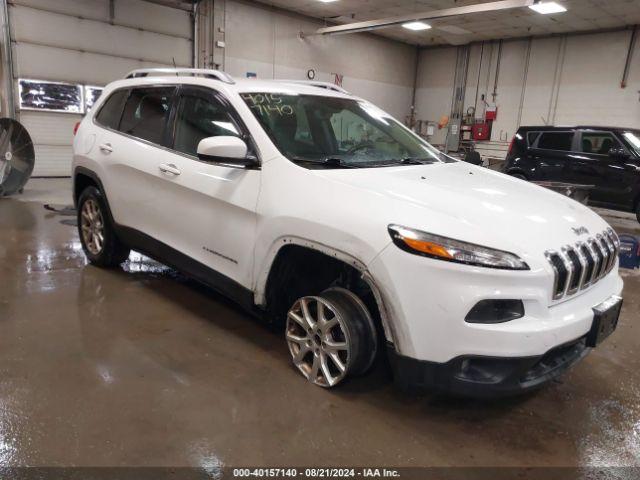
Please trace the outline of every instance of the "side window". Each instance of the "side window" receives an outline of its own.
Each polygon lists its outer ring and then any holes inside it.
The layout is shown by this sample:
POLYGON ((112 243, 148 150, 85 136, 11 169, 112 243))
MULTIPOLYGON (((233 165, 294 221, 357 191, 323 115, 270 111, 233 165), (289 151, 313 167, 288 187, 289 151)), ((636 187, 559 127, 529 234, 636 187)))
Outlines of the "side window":
POLYGON ((528 132, 527 135, 527 142, 529 147, 533 146, 538 138, 540 134, 540 132, 528 132))
POLYGON ((164 87, 160 88, 145 88, 133 89, 125 105, 119 130, 127 134, 158 144, 162 144, 163 135, 169 113, 171 99, 174 92, 175 88, 171 87, 164 87))
POLYGON ((118 129, 123 110, 123 108, 129 92, 128 90, 120 90, 113 93, 105 102, 96 116, 97 123, 103 126, 116 130, 118 129))
POLYGON ((192 155, 197 155, 197 148, 200 141, 205 138, 217 136, 235 136, 240 137, 241 135, 226 107, 214 98, 205 98, 186 94, 180 98, 176 119, 174 149, 181 152, 192 155))
POLYGON ((562 151, 571 151, 574 134, 573 132, 543 132, 538 141, 537 148, 542 149, 562 151))
POLYGON ((596 154, 607 155, 612 148, 620 148, 622 147, 620 143, 611 133, 603 132, 583 132, 582 137, 581 146, 582 152, 596 154))

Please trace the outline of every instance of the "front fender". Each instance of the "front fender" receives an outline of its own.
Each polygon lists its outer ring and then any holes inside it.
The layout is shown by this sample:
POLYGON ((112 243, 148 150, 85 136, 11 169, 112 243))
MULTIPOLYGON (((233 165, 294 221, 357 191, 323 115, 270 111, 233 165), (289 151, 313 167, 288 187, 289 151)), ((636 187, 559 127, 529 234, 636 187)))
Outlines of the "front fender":
POLYGON ((362 278, 371 289, 375 298, 387 342, 393 344, 395 338, 393 325, 390 320, 381 288, 368 270, 366 264, 351 254, 315 241, 295 236, 282 236, 272 243, 259 267, 255 276, 254 295, 254 303, 262 307, 266 306, 266 288, 270 272, 276 258, 281 249, 289 245, 294 245, 314 250, 341 261, 353 267, 361 273, 362 278))

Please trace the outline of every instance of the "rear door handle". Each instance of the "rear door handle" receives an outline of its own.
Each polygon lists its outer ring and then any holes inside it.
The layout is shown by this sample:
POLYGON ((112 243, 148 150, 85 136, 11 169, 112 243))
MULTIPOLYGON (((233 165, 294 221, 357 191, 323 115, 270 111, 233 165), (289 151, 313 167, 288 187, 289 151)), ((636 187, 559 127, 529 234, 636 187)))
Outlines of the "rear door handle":
POLYGON ((180 175, 181 173, 180 169, 177 168, 176 165, 172 164, 161 164, 160 163, 159 168, 162 173, 166 173, 174 175, 180 175))
POLYGON ((99 146, 99 149, 104 153, 108 153, 106 154, 113 152, 113 149, 110 143, 104 143, 99 146))

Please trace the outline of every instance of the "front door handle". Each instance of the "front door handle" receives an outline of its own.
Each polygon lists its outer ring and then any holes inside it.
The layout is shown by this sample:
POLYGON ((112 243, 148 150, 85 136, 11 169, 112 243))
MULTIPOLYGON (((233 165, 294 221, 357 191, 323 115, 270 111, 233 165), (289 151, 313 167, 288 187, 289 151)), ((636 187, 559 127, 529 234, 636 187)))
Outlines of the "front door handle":
POLYGON ((181 174, 181 171, 173 164, 163 164, 159 165, 160 172, 164 173, 171 174, 176 176, 181 174))
POLYGON ((99 146, 99 149, 104 153, 108 154, 114 151, 110 143, 104 143, 99 146))

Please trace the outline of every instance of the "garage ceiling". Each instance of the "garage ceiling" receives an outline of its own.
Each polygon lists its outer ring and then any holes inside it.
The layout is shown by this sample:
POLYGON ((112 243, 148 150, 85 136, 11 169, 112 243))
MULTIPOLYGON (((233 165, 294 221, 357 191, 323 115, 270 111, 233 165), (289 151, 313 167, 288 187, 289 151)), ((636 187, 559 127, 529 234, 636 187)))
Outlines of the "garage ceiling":
MULTIPOLYGON (((424 46, 450 44, 457 45, 475 41, 544 35, 573 32, 607 29, 640 24, 640 0, 557 0, 569 10, 563 14, 541 15, 527 8, 522 8, 492 13, 476 14, 429 21, 433 28, 426 31, 413 32, 400 27, 392 27, 375 31, 376 34, 413 44, 424 46)), ((341 24, 367 20, 371 20, 400 15, 489 2, 495 0, 338 0, 327 4, 317 0, 256 0, 261 3, 278 7, 309 16, 326 20, 328 24, 341 24)))

